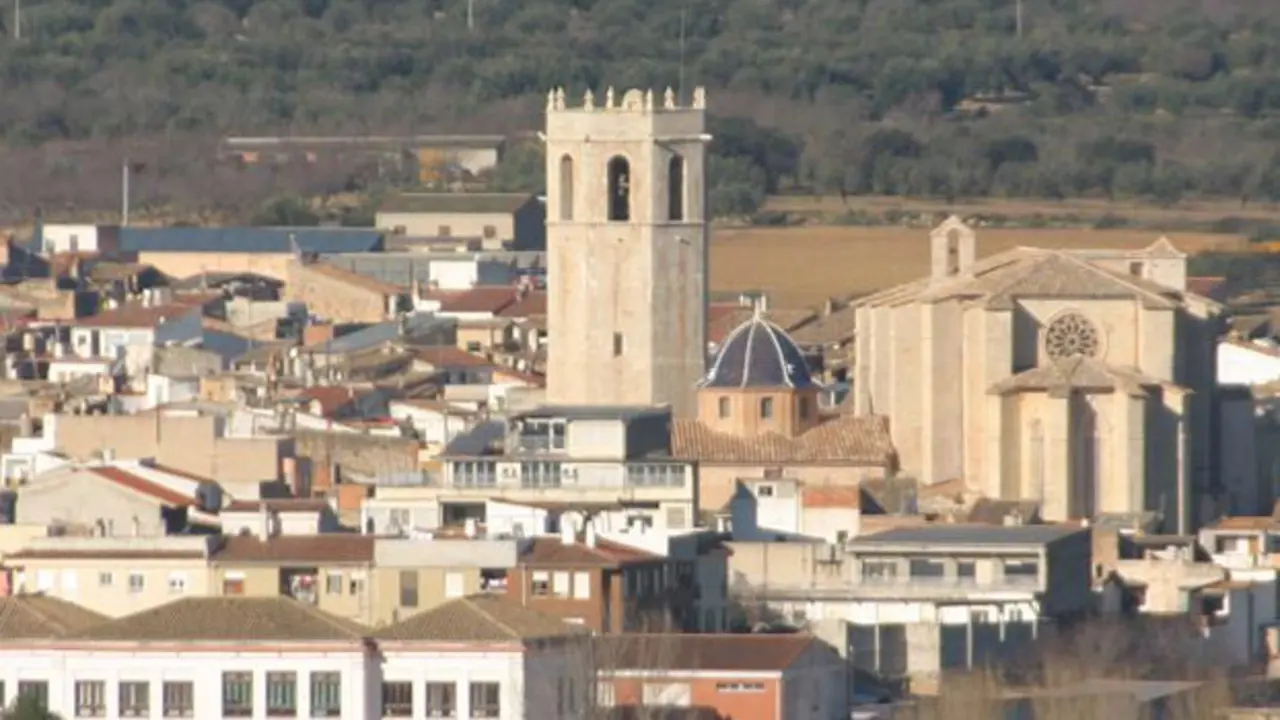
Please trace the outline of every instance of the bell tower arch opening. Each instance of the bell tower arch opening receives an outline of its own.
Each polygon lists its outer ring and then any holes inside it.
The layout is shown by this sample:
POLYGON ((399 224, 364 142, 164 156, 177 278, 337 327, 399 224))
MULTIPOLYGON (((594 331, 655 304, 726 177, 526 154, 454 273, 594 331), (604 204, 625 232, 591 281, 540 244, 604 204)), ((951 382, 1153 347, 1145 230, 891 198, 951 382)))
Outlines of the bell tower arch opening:
POLYGON ((668 221, 683 221, 685 212, 685 164, 684 159, 680 154, 674 153, 668 163, 667 181, 668 201, 668 221))
POLYGON ((608 221, 626 222, 631 220, 631 188, 632 184, 630 163, 624 156, 614 156, 607 163, 608 221))

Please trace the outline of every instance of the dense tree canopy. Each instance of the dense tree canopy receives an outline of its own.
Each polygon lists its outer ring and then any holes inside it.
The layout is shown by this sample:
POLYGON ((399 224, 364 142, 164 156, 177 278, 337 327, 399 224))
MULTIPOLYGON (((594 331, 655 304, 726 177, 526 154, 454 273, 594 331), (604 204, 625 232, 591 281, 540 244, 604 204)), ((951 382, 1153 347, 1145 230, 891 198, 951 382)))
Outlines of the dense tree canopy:
POLYGON ((712 202, 723 212, 749 212, 767 192, 804 191, 948 196, 1133 197, 1172 203, 1187 195, 1280 199, 1280 158, 1272 148, 1280 130, 1280 19, 1271 0, 1023 0, 1020 28, 1013 0, 476 0, 449 0, 23 0, 21 39, 14 39, 11 12, 0 45, 0 78, 6 90, 0 130, 11 146, 172 133, 360 132, 526 130, 537 128, 540 99, 548 87, 656 86, 705 85, 718 119, 712 202))

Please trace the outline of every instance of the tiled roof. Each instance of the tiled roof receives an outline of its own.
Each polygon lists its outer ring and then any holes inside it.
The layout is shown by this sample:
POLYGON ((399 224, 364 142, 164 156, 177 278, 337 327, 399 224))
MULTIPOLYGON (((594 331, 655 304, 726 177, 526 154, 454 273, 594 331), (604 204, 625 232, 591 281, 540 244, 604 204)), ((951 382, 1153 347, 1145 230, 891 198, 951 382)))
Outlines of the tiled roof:
POLYGON ((164 322, 179 319, 193 312, 199 312, 199 305, 194 303, 175 302, 150 307, 139 304, 128 304, 114 309, 110 309, 96 315, 79 319, 75 321, 78 326, 89 327, 105 327, 152 328, 164 322))
POLYGON ((329 279, 385 296, 395 296, 405 292, 404 288, 375 278, 367 275, 351 271, 326 262, 305 263, 301 266, 304 271, 321 275, 329 279))
POLYGON ((54 638, 81 631, 108 621, 107 617, 72 603, 57 598, 40 595, 17 595, 0 598, 0 641, 54 638))
POLYGON ((811 463, 828 462, 873 465, 887 465, 893 462, 895 455, 886 418, 879 416, 840 416, 826 421, 795 438, 788 438, 778 434, 767 434, 745 437, 715 431, 697 420, 677 419, 672 422, 672 441, 673 455, 678 458, 713 463, 811 463))
POLYGON ((517 301, 517 288, 510 286, 481 286, 465 290, 456 290, 432 291, 426 294, 427 299, 434 300, 440 304, 440 313, 480 313, 498 315, 503 309, 517 301))
POLYGON ((171 489, 118 467, 108 466, 86 468, 87 471, 119 486, 146 496, 163 504, 176 507, 186 507, 194 504, 194 498, 177 492, 171 489))
POLYGON ((430 364, 435 367, 451 368, 462 367, 481 367, 490 366, 494 364, 484 357, 450 345, 439 345, 441 346, 418 347, 412 348, 413 355, 419 360, 430 364))
POLYGON ((345 406, 354 402, 356 398, 356 392, 349 386, 309 386, 298 393, 296 399, 305 403, 318 402, 320 406, 320 414, 325 417, 329 417, 345 406))
POLYGON ((509 305, 501 309, 498 316, 509 318, 536 318, 546 316, 548 299, 546 291, 528 291, 516 299, 509 305))
POLYGON ((168 641, 354 641, 367 636, 367 631, 357 624, 325 613, 291 598, 277 597, 195 597, 182 599, 89 628, 73 635, 73 639, 107 641, 163 642, 168 641))
POLYGON ((314 535, 281 535, 266 541, 251 535, 228 536, 224 545, 211 559, 218 564, 255 563, 305 562, 316 564, 333 563, 369 563, 373 561, 374 547, 374 537, 349 533, 325 533, 314 535))
POLYGON ((802 489, 802 506, 806 508, 842 508, 859 509, 861 505, 861 489, 855 486, 851 487, 827 486, 807 486, 802 489))
POLYGON ((584 634, 588 632, 585 628, 568 624, 556 617, 521 606, 514 602, 484 595, 474 595, 453 600, 376 631, 374 636, 380 640, 403 641, 474 642, 506 642, 584 634))
POLYGON ((702 387, 731 388, 777 388, 782 387, 805 388, 814 386, 805 357, 784 330, 764 319, 762 313, 756 312, 729 335, 721 346, 713 363, 705 378, 700 383, 702 387))
POLYGON ((660 559, 660 556, 598 538, 594 547, 589 547, 581 536, 574 544, 565 545, 559 537, 544 536, 533 538, 526 550, 519 557, 520 564, 532 566, 545 565, 564 565, 612 567, 631 562, 647 562, 660 559))
POLYGON ((513 213, 531 200, 532 195, 523 193, 405 193, 388 198, 379 207, 378 212, 387 213, 419 213, 462 214, 466 213, 485 214, 506 214, 513 213))
POLYGON ((627 634, 599 637, 596 651, 597 661, 603 672, 660 668, 664 671, 784 672, 819 640, 809 634, 627 634))
POLYGON ((119 548, 101 549, 45 548, 27 548, 6 555, 6 560, 16 561, 49 559, 54 560, 203 560, 207 557, 203 551, 192 549, 142 549, 119 548))

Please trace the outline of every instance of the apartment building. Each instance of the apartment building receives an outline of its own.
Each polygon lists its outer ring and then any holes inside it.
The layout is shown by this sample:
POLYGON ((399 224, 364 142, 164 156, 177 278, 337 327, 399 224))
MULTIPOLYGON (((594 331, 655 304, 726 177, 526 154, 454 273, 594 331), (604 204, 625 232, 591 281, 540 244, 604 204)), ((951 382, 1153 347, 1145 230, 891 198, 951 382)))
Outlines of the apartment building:
POLYGON ((527 717, 575 719, 585 713, 593 684, 580 679, 595 669, 584 663, 586 634, 534 611, 483 599, 461 599, 375 632, 288 598, 186 598, 105 623, 50 599, 23 597, 0 600, 0 686, 14 695, 33 695, 62 717, 170 717, 203 718, 300 716, 317 718, 436 717, 514 720, 527 717))

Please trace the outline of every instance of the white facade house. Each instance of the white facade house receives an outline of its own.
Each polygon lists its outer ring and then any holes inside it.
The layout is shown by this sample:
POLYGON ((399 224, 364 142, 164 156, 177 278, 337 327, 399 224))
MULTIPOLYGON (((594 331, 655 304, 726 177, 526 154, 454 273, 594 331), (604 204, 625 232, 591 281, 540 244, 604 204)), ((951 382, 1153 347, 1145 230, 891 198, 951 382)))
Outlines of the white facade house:
POLYGON ((319 717, 361 720, 384 717, 489 718, 499 720, 582 717, 588 709, 594 668, 585 663, 587 634, 552 617, 502 601, 478 597, 458 599, 374 632, 286 597, 187 598, 111 621, 65 602, 39 596, 15 596, 0 600, 0 682, 12 695, 27 693, 43 700, 50 711, 65 717, 176 717, 216 720, 226 717, 319 717))
POLYGON ((1217 377, 1219 385, 1236 385, 1253 386, 1280 380, 1280 349, 1272 343, 1263 341, 1247 341, 1235 339, 1223 339, 1217 345, 1217 377))
POLYGON ((109 229, 89 224, 43 224, 41 228, 41 252, 46 254, 67 253, 96 253, 102 249, 101 236, 109 229))
POLYGON ((802 481, 791 478, 741 480, 729 502, 730 527, 734 541, 757 541, 795 539, 819 540, 830 543, 842 543, 859 535, 861 531, 860 489, 856 487, 838 487, 806 486, 802 481))
POLYGON ((440 446, 447 444, 450 440, 470 427, 475 417, 475 413, 467 408, 454 406, 437 401, 398 400, 388 403, 390 417, 401 422, 409 422, 425 444, 440 446))

